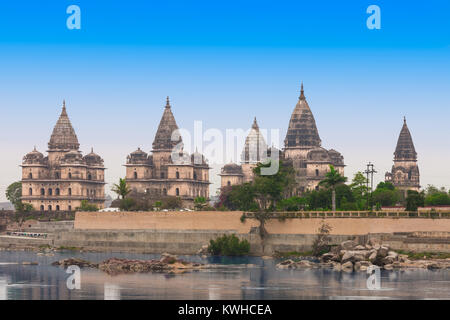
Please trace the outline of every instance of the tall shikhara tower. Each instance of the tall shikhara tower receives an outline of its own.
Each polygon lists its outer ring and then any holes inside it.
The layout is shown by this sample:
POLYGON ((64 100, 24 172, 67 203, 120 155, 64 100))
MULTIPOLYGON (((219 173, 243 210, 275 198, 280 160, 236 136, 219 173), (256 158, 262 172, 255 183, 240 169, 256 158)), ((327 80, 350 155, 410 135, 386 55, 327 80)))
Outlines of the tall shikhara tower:
POLYGON ((333 165, 340 174, 344 176, 344 164, 343 157, 340 153, 333 149, 327 150, 321 146, 321 141, 313 114, 306 99, 302 83, 299 99, 291 115, 287 132, 284 142, 285 143, 284 154, 285 159, 291 160, 296 173, 296 182, 297 184, 295 193, 300 194, 308 190, 319 189, 319 182, 324 179, 326 174, 330 169, 330 165, 333 165))
POLYGON ((406 118, 404 118, 404 122, 398 140, 394 155, 394 164, 391 171, 386 173, 385 180, 393 183, 398 188, 406 193, 407 190, 412 190, 419 191, 420 187, 419 180, 420 176, 417 161, 417 155, 410 132, 406 123, 406 118))

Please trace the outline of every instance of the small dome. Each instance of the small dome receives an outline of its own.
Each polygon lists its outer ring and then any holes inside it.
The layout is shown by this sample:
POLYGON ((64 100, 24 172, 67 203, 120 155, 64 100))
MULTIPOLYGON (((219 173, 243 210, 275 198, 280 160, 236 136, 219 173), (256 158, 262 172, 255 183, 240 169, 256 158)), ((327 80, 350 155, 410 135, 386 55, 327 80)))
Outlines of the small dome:
POLYGON ((27 163, 38 163, 42 162, 44 157, 42 153, 36 150, 36 148, 34 148, 32 152, 27 153, 23 159, 24 162, 27 163))
POLYGON ((222 169, 222 174, 242 174, 242 167, 239 165, 232 163, 228 164, 226 164, 222 169))
POLYGON ((195 151, 191 156, 191 163, 195 165, 207 165, 205 157, 200 153, 197 151, 195 151))
POLYGON ((333 164, 336 165, 344 165, 343 156, 337 151, 333 149, 330 149, 328 152, 329 155, 333 164))
POLYGON ((329 162, 331 160, 327 150, 323 148, 319 147, 317 148, 315 148, 308 152, 307 157, 307 159, 312 161, 329 162))
POLYGON ((92 148, 90 153, 83 157, 85 158, 83 158, 87 163, 88 164, 101 164, 103 163, 103 159, 98 155, 95 152, 94 154, 93 148, 92 148))
POLYGON ((137 150, 131 153, 130 154, 127 158, 127 162, 131 164, 146 164, 149 162, 148 155, 148 154, 139 148, 137 150))

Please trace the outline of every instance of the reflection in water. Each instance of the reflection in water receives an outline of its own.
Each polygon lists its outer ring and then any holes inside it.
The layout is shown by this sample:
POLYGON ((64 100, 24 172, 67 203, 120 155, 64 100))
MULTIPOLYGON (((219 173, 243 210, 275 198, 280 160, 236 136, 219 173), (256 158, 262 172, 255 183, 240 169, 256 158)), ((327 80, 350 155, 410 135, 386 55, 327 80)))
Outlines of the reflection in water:
POLYGON ((104 300, 120 300, 120 287, 117 285, 109 283, 105 283, 104 286, 104 300))
POLYGON ((359 273, 342 273, 326 269, 279 270, 275 268, 277 261, 251 257, 230 258, 224 257, 211 257, 204 259, 197 256, 182 256, 181 258, 191 261, 216 264, 218 268, 174 275, 160 273, 130 274, 111 276, 96 269, 81 269, 81 289, 68 290, 66 283, 69 276, 63 268, 51 266, 53 261, 71 257, 77 257, 94 262, 98 262, 111 257, 135 259, 148 259, 159 258, 159 255, 107 253, 83 253, 63 252, 51 257, 39 256, 31 252, 0 252, 0 299, 209 299, 213 300, 222 299, 395 299, 450 298, 450 271, 446 270, 431 271, 427 270, 381 271, 381 290, 369 290, 366 286, 367 275, 363 272, 359 273), (40 264, 36 266, 16 264, 24 261, 36 261, 40 264))
POLYGON ((6 277, 0 277, 0 300, 7 300, 8 296, 7 294, 7 290, 8 282, 6 277))

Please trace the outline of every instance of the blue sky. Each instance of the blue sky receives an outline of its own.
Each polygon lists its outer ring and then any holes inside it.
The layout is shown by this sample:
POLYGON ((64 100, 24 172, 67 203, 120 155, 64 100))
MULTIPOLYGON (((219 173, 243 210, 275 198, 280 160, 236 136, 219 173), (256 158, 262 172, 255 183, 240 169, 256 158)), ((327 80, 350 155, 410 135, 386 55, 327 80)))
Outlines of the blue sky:
MULTIPOLYGON (((304 82, 306 96, 315 118, 324 147, 338 149, 344 156, 349 178, 371 160, 378 171, 376 178, 379 182, 392 165, 393 151, 405 114, 418 152, 422 186, 431 185, 450 187, 450 173, 445 165, 450 159, 450 131, 448 127, 450 96, 450 1, 216 1, 91 1, 20 1, 0 3, 0 107, 2 118, 0 129, 1 164, 0 169, 0 200, 4 200, 4 187, 20 178, 20 163, 23 155, 36 147, 44 152, 64 98, 83 151, 88 152, 91 147, 105 159, 108 183, 115 181, 125 173, 123 164, 127 155, 139 146, 149 152, 167 95, 171 97, 174 114, 180 127, 191 129, 195 120, 203 120, 203 128, 249 128, 255 115, 261 128, 280 128, 282 140, 298 96, 300 81, 304 82), (68 30, 66 9, 71 3, 81 7, 81 30, 68 30), (381 30, 368 30, 366 7, 376 3, 381 9, 381 30)), ((215 184, 218 167, 210 173, 215 184)))

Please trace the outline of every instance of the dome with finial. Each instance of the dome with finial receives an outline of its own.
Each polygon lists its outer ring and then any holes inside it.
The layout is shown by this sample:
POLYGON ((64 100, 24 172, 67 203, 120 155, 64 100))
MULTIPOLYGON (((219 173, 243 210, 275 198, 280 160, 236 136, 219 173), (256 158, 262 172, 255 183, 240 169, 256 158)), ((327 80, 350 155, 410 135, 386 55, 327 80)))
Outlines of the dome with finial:
POLYGON ((140 149, 140 147, 138 147, 138 149, 130 154, 127 159, 127 163, 132 164, 148 164, 149 162, 149 158, 147 153, 140 149))
POLYGON ((314 117, 304 95, 303 82, 301 85, 301 92, 296 106, 291 116, 285 140, 285 148, 294 147, 321 147, 321 140, 319 136, 314 117))
POLYGON ((207 162, 203 154, 199 153, 197 149, 196 149, 194 153, 191 156, 191 163, 198 166, 207 166, 207 162))
POLYGON ((62 111, 58 120, 53 130, 48 146, 50 150, 78 150, 79 146, 78 140, 74 130, 72 126, 66 111, 65 101, 63 101, 62 111))
POLYGON ((88 165, 101 165, 103 164, 103 160, 98 154, 94 153, 93 148, 91 148, 91 152, 89 154, 85 155, 83 159, 85 160, 88 165))
POLYGON ((30 164, 41 164, 43 161, 44 157, 42 153, 38 151, 37 150, 35 146, 34 149, 30 152, 25 155, 23 159, 23 163, 30 164))

